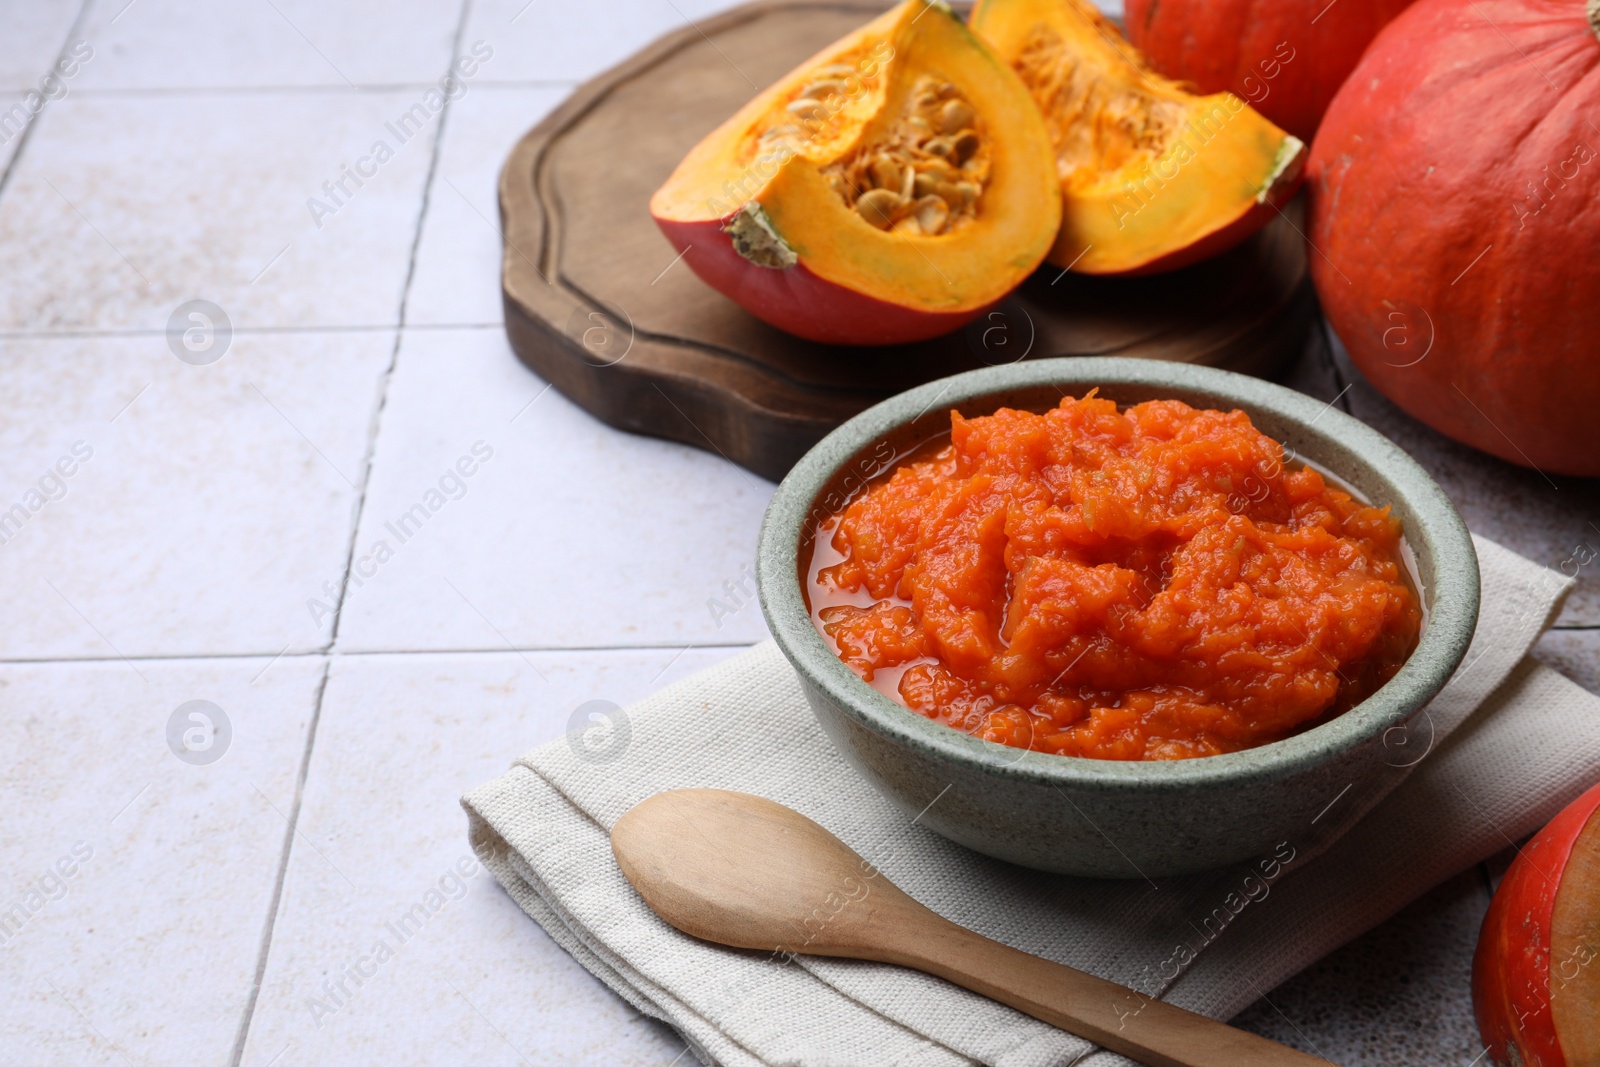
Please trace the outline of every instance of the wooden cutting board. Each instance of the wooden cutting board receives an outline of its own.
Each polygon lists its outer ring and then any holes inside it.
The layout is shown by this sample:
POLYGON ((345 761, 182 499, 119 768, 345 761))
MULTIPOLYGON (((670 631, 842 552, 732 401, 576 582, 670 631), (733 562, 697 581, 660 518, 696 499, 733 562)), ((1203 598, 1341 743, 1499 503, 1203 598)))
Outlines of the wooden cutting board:
POLYGON ((1296 205, 1238 249, 1202 265, 1146 279, 1107 279, 1068 274, 1047 265, 995 311, 943 339, 885 348, 833 347, 797 339, 766 325, 700 281, 677 257, 648 214, 647 200, 691 147, 751 97, 812 54, 884 9, 872 0, 761 0, 671 33, 582 87, 516 144, 500 174, 500 203, 504 228, 503 285, 507 334, 520 359, 577 403, 610 425, 706 448, 775 481, 831 428, 883 398, 936 377, 1022 358, 1113 354, 1209 364, 1265 376, 1304 344, 1316 307, 1296 205))

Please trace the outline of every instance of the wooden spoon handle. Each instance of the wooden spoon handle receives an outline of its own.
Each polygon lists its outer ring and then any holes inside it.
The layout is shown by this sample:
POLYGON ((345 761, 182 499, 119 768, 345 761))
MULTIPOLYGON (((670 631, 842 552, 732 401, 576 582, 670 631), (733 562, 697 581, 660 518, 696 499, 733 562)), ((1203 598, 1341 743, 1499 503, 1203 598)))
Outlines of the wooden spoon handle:
POLYGON ((882 959, 931 973, 1152 1067, 1327 1067, 1329 1062, 1083 972, 1017 950, 940 919, 933 925, 918 924, 917 935, 882 959))

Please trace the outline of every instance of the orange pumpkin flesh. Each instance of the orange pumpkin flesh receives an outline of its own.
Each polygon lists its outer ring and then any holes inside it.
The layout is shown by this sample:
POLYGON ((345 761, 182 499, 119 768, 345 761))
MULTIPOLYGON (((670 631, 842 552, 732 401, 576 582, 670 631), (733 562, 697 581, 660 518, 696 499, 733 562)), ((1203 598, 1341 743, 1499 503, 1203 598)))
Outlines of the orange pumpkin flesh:
POLYGON ((1016 69, 1043 113, 1056 154, 1064 216, 1049 262, 1089 274, 1148 274, 1183 266, 1225 251, 1266 223, 1297 188, 1306 145, 1272 124, 1230 92, 1198 98, 1156 74, 1088 0, 979 0, 969 19, 971 27, 1016 69))
POLYGON ((1057 229, 1060 210, 1048 137, 1020 81, 943 6, 910 0, 816 55, 765 91, 697 145, 650 201, 657 225, 701 278, 763 320, 804 338, 841 344, 886 344, 922 339, 959 327, 1008 294, 1043 260, 1057 229), (908 165, 891 174, 909 196, 869 187, 873 162, 891 151, 908 165), (930 126, 954 114, 953 129, 930 126))
POLYGON ((1473 964, 1473 1007, 1492 1067, 1580 1067, 1600 1063, 1600 786, 1595 786, 1567 807, 1524 847, 1503 878, 1483 922, 1473 964))

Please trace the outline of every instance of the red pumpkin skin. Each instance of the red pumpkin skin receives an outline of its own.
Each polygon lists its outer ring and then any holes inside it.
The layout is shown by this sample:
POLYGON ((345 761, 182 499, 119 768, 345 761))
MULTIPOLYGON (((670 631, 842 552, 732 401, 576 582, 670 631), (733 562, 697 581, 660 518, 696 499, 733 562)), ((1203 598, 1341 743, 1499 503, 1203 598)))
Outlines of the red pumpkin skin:
POLYGON ((1595 359, 1600 310, 1600 42, 1585 15, 1584 0, 1420 0, 1379 34, 1328 110, 1308 161, 1312 273, 1326 316, 1371 384, 1410 414, 1452 438, 1545 474, 1600 476, 1600 366, 1595 359))
MULTIPOLYGON (((1233 222, 1192 244, 1130 271, 1108 276, 1121 277, 1137 277, 1169 272, 1213 258, 1234 248, 1270 222, 1281 210, 1276 203, 1288 203, 1297 194, 1300 184, 1298 180, 1281 194, 1274 197, 1274 203, 1259 203, 1233 222)), ((1048 263, 1044 269, 1050 270, 1048 263)))
POLYGON ((1600 807, 1599 784, 1575 800, 1523 847, 1503 878, 1483 921, 1473 963, 1472 991, 1475 1014, 1491 1065, 1525 1065, 1529 1067, 1569 1067, 1552 1016, 1550 1001, 1551 937, 1554 907, 1563 872, 1578 837, 1600 807))
POLYGON ((1162 75, 1194 83, 1202 93, 1232 91, 1277 125, 1310 144, 1330 101, 1376 34, 1413 0, 1206 0, 1126 0, 1127 35, 1162 75))
POLYGON ((844 345, 890 345, 935 338, 966 325, 994 305, 953 313, 928 312, 882 301, 823 279, 800 263, 783 269, 762 267, 742 257, 722 230, 724 219, 687 222, 656 218, 658 227, 700 278, 762 320, 790 334, 821 343, 844 345))

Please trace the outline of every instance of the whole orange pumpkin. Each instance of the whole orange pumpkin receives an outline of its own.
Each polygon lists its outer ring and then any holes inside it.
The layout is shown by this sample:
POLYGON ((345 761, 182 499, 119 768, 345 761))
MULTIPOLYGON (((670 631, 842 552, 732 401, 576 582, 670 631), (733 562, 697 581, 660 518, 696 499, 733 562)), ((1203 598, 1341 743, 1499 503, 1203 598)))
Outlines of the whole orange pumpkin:
POLYGON ((1194 83, 1202 93, 1231 91, 1244 98, 1276 125, 1309 142, 1316 132, 1326 108, 1375 35, 1413 0, 1126 0, 1127 35, 1162 74, 1194 83))
POLYGON ((1420 0, 1379 34, 1328 109, 1309 161, 1311 266, 1324 311, 1362 373, 1401 408, 1443 433, 1502 458, 1547 473, 1600 476, 1600 108, 1600 0, 1546 0, 1420 0))
POLYGON ((1586 1067, 1600 1062, 1600 788, 1598 784, 1574 801, 1520 849, 1497 890, 1482 924, 1473 966, 1472 987, 1474 1008, 1490 1067, 1586 1067))

